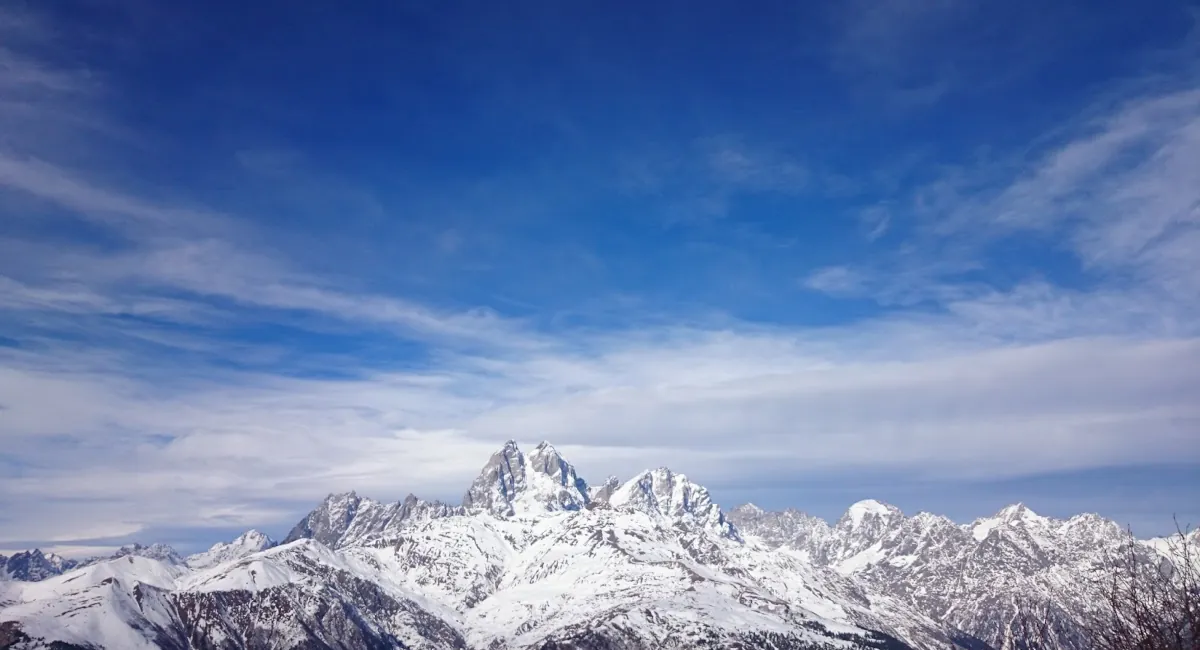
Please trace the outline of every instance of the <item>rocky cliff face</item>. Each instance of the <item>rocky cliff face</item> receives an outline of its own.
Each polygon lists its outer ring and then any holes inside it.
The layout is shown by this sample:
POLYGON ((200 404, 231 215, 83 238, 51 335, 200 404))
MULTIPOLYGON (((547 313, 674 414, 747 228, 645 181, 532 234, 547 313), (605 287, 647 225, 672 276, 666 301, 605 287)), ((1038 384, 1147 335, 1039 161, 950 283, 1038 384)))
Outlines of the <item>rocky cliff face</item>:
POLYGON ((424 501, 411 494, 402 502, 385 503, 358 496, 355 492, 331 494, 315 509, 293 527, 282 543, 288 543, 301 539, 313 539, 333 548, 366 541, 374 537, 395 532, 410 524, 423 522, 433 518, 463 514, 463 508, 446 504, 439 501, 424 501))
POLYGON ((574 467, 563 459, 549 442, 541 442, 527 458, 513 441, 508 441, 501 450, 493 454, 464 496, 462 504, 469 514, 486 513, 498 517, 511 517, 583 509, 589 502, 589 491, 586 482, 577 475, 574 467))
POLYGON ((599 504, 608 504, 612 495, 621 484, 617 476, 609 476, 602 484, 595 486, 589 487, 589 502, 599 504))

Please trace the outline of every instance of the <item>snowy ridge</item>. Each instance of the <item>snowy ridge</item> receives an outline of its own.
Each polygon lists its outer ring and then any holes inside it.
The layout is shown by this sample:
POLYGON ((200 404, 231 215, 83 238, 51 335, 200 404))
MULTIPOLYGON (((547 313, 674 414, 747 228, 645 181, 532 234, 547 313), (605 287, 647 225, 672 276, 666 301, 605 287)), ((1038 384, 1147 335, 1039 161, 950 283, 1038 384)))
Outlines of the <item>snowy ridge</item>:
MULTIPOLYGON (((19 648, 164 648, 441 648, 502 650, 510 648, 778 648, 999 648, 1006 640, 1020 595, 1052 603, 1061 620, 1060 648, 1078 648, 1070 626, 1091 596, 1081 572, 1096 567, 1096 553, 1124 540, 1119 526, 1091 514, 1060 520, 1043 517, 1018 504, 965 527, 926 512, 910 517, 878 501, 859 501, 834 526, 798 511, 768 512, 749 504, 724 513, 705 488, 666 468, 645 471, 622 484, 613 477, 592 489, 551 445, 543 443, 527 456, 511 441, 489 459, 458 507, 415 498, 387 504, 348 493, 331 495, 296 525, 281 545, 255 530, 182 560, 168 546, 128 546, 116 555, 31 581, 0 581, 0 646, 19 648)), ((1145 546, 1148 558, 1169 540, 1150 540, 1145 546)), ((54 561, 32 551, 27 557, 50 567, 54 561)))
POLYGON ((186 566, 195 569, 201 569, 237 560, 243 557, 274 547, 276 543, 268 536, 254 529, 244 533, 229 543, 221 542, 214 545, 207 551, 189 556, 185 561, 186 566))
POLYGON ((117 558, 129 556, 135 556, 151 558, 170 564, 181 564, 183 559, 171 546, 160 543, 156 543, 146 546, 137 543, 129 545, 123 546, 110 557, 117 558))
POLYGON ((719 506, 711 500, 709 493, 704 487, 693 484, 684 474, 677 474, 666 468, 645 471, 614 490, 608 499, 608 504, 616 508, 632 509, 675 522, 699 525, 720 535, 737 539, 738 535, 735 527, 727 521, 719 506))

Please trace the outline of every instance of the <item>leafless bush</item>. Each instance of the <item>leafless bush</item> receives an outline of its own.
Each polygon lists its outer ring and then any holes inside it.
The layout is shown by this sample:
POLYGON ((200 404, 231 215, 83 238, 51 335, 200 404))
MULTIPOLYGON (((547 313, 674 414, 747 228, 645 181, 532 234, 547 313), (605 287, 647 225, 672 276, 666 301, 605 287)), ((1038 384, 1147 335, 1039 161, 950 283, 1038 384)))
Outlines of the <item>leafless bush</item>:
POLYGON ((1112 561, 1102 589, 1103 601, 1100 605, 1101 615, 1089 625, 1088 636, 1093 650, 1200 650, 1200 564, 1195 541, 1190 541, 1186 530, 1177 526, 1177 531, 1167 542, 1164 557, 1149 553, 1146 547, 1131 537, 1112 561))
POLYGON ((1072 617, 1053 604, 1030 597, 1015 603, 1017 614, 1008 629, 1001 650, 1059 650, 1066 647, 1084 650, 1200 650, 1200 538, 1177 525, 1177 532, 1156 550, 1135 539, 1131 533, 1117 551, 1109 554, 1097 571, 1097 580, 1089 591, 1095 595, 1096 601, 1085 604, 1088 612, 1080 614, 1075 626, 1067 624, 1072 617))

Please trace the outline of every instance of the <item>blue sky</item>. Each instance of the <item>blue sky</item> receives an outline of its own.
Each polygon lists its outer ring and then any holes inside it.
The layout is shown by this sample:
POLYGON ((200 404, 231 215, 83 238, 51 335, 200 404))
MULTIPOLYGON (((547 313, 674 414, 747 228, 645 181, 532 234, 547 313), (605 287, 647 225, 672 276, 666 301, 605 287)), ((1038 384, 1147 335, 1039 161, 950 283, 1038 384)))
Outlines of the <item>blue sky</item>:
POLYGON ((134 539, 200 547, 254 525, 278 536, 328 491, 351 490, 385 500, 416 494, 456 501, 489 454, 506 440, 551 441, 593 481, 665 464, 690 475, 730 507, 745 500, 836 518, 854 500, 871 497, 968 521, 1019 500, 1050 516, 1095 510, 1152 535, 1200 518, 1200 65, 1199 9, 1183 2, 892 2, 764 3, 752 13, 728 3, 517 3, 364 2, 352 13, 333 3, 162 3, 119 1, 7 4, 0 12, 0 504, 0 549, 38 545, 78 551, 134 539))

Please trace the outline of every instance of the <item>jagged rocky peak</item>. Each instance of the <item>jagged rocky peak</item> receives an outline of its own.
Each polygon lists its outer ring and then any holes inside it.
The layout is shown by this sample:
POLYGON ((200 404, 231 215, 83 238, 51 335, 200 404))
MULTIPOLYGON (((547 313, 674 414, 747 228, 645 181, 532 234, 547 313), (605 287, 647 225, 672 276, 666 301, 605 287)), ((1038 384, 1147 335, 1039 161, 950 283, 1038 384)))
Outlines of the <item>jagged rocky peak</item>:
POLYGON ((990 536, 993 532, 1000 533, 1019 530, 1030 531, 1039 531, 1048 530, 1055 522, 1049 518, 1039 515, 1022 503, 1017 503, 1003 507, 993 517, 981 518, 966 526, 970 531, 977 541, 982 541, 990 536))
POLYGON ((613 493, 621 484, 617 476, 611 474, 601 485, 589 487, 589 498, 591 502, 607 504, 613 493))
POLYGON ((830 528, 827 522, 820 518, 792 508, 781 511, 767 511, 752 503, 747 503, 732 509, 728 515, 729 520, 741 531, 755 536, 772 548, 784 546, 808 550, 820 545, 829 535, 830 528))
POLYGON ((502 448, 491 456, 464 496, 462 505, 469 513, 486 512, 498 516, 511 516, 516 513, 513 505, 519 491, 523 491, 525 487, 525 459, 515 440, 508 440, 502 448))
POLYGON ((9 557, 0 555, 0 578, 7 577, 14 580, 23 581, 38 581, 61 574, 75 567, 77 563, 73 560, 67 559, 52 553, 43 553, 39 548, 16 553, 9 557))
POLYGON ((467 513, 488 513, 498 517, 507 517, 557 511, 582 509, 590 502, 588 486, 572 466, 547 442, 540 443, 528 457, 524 454, 514 440, 508 440, 502 448, 491 456, 463 498, 463 507, 467 513))
POLYGON ((530 467, 539 472, 556 479, 563 485, 574 484, 577 479, 574 468, 565 461, 553 446, 548 442, 542 441, 529 456, 530 467))
POLYGON ((1074 516, 1059 525, 1056 532, 1068 543, 1069 547, 1093 549, 1108 545, 1121 545, 1129 540, 1129 533, 1116 522, 1096 514, 1087 513, 1074 516))
POLYGON ((739 536, 736 527, 726 519, 718 504, 713 502, 706 488, 693 483, 683 474, 678 474, 667 468, 660 468, 645 471, 616 489, 609 498, 609 504, 616 508, 628 508, 677 521, 700 525, 725 536, 735 538, 739 536))
POLYGON ((313 539, 333 548, 345 532, 356 515, 362 500, 354 491, 343 493, 330 493, 320 505, 311 512, 294 527, 283 541, 284 544, 305 538, 313 539))
POLYGON ((421 499, 410 493, 400 505, 396 518, 401 521, 422 522, 437 518, 462 514, 462 508, 450 505, 438 500, 428 501, 421 499))
POLYGON ((947 517, 929 512, 922 511, 908 519, 907 524, 910 529, 915 532, 922 533, 937 531, 954 531, 954 534, 964 534, 962 528, 957 524, 947 517))
POLYGON ((749 521, 754 520, 775 520, 784 519, 794 521, 802 521, 829 526, 825 520, 794 508, 788 508, 778 511, 769 511, 753 503, 746 503, 731 509, 728 514, 731 519, 737 518, 749 521))
POLYGON ((409 494, 403 501, 387 503, 360 496, 353 492, 338 494, 331 494, 321 504, 298 523, 284 540, 285 544, 301 539, 313 539, 330 548, 339 548, 350 545, 365 543, 373 539, 395 536, 403 527, 437 518, 464 514, 461 507, 449 505, 439 501, 426 501, 409 494))
POLYGON ((1008 506, 1006 506, 996 513, 993 518, 1007 524, 1020 525, 1044 525, 1049 523, 1049 519, 1038 514, 1024 504, 1019 502, 1008 506))

